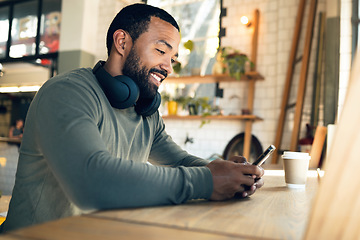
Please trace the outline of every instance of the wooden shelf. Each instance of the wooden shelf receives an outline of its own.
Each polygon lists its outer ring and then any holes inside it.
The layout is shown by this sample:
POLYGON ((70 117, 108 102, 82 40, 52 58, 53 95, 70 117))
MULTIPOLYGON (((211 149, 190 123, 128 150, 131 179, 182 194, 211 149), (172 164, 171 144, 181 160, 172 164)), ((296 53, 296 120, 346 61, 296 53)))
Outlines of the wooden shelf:
POLYGON ((236 79, 225 74, 224 75, 220 75, 190 76, 170 77, 166 78, 164 82, 165 83, 182 83, 186 84, 199 83, 210 83, 231 82, 239 81, 260 80, 264 80, 264 77, 257 72, 247 72, 242 76, 240 80, 236 80, 236 79))
POLYGON ((203 117, 199 115, 177 116, 179 115, 165 115, 167 116, 162 116, 163 119, 177 119, 182 120, 180 119, 188 120, 207 119, 230 120, 247 120, 258 121, 262 121, 263 119, 257 116, 253 115, 230 115, 226 116, 220 115, 216 115, 203 117))

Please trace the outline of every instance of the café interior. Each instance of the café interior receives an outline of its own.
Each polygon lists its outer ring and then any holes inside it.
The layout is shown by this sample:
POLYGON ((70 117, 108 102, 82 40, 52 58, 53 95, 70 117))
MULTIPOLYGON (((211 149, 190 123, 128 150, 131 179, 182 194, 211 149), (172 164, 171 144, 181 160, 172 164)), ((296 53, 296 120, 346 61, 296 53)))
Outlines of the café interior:
POLYGON ((181 31, 179 57, 173 66, 174 71, 160 86, 162 101, 159 111, 166 125, 166 130, 176 143, 191 154, 210 160, 221 158, 226 160, 235 155, 244 155, 251 163, 271 144, 277 148, 263 165, 265 185, 249 198, 221 202, 193 201, 182 205, 100 211, 84 215, 71 217, 10 232, 0 237, 6 239, 191 239, 359 239, 360 193, 356 190, 359 185, 357 146, 360 140, 357 130, 360 114, 356 106, 359 101, 360 61, 356 59, 359 31, 359 0, 146 0, 142 1, 116 0, 0 0, 0 192, 0 217, 5 220, 15 178, 21 136, 12 136, 11 131, 19 118, 25 122, 27 111, 38 89, 51 77, 81 67, 92 68, 98 60, 106 60, 105 36, 109 24, 120 9, 135 2, 152 5, 165 9, 178 21, 181 31), (282 155, 284 151, 305 152, 311 156, 305 188, 291 189, 285 184, 282 155))

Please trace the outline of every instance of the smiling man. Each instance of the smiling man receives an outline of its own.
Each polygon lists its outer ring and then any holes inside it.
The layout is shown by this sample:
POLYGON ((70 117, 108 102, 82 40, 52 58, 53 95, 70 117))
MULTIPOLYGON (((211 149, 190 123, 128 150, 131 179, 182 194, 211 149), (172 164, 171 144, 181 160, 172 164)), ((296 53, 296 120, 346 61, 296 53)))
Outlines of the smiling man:
POLYGON ((7 218, 1 228, 6 231, 65 217, 103 209, 123 208, 175 204, 180 204, 192 199, 201 199, 222 200, 232 198, 236 194, 246 197, 254 193, 256 189, 263 185, 263 169, 249 164, 241 157, 235 157, 232 161, 216 160, 211 162, 191 155, 176 145, 165 131, 165 125, 157 110, 160 103, 160 96, 157 90, 160 85, 172 71, 171 63, 177 58, 180 39, 179 28, 175 20, 163 10, 144 4, 135 4, 126 7, 119 12, 109 27, 107 37, 108 59, 104 61, 99 61, 93 69, 83 68, 52 78, 43 85, 32 102, 26 119, 15 184, 7 218), (163 166, 155 166, 147 164, 148 159, 163 166))

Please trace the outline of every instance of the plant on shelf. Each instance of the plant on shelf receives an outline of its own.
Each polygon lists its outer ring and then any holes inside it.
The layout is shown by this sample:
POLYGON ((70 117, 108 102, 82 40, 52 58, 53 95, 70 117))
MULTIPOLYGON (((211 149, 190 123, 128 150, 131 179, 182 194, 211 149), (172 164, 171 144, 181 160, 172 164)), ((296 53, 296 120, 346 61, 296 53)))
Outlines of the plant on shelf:
POLYGON ((184 109, 188 110, 189 115, 198 115, 202 116, 202 119, 200 127, 201 127, 205 124, 210 122, 210 120, 205 118, 207 116, 211 115, 213 110, 212 107, 209 102, 209 98, 207 97, 197 97, 181 96, 175 97, 166 92, 162 92, 161 95, 162 100, 162 104, 166 104, 167 102, 168 115, 177 115, 177 111, 179 106, 180 106, 184 109))
POLYGON ((223 73, 227 72, 230 76, 236 78, 234 79, 240 80, 241 76, 246 73, 245 72, 251 70, 249 69, 253 67, 253 64, 247 56, 239 51, 231 47, 221 47, 219 51, 223 65, 224 66, 223 73))
POLYGON ((177 115, 178 109, 178 107, 182 107, 184 109, 188 111, 189 115, 196 116, 196 115, 201 116, 202 116, 202 119, 200 127, 201 127, 205 124, 210 122, 210 120, 205 118, 208 116, 212 115, 213 108, 209 102, 209 98, 207 97, 200 97, 178 96, 172 96, 168 93, 166 92, 162 92, 161 95, 161 102, 163 105, 167 104, 168 114, 169 115, 173 115, 171 116, 177 115))
POLYGON ((182 96, 172 96, 168 93, 164 91, 165 92, 161 92, 162 105, 163 104, 164 106, 167 102, 168 115, 177 115, 177 111, 179 106, 180 105, 184 107, 186 105, 185 100, 186 102, 186 98, 182 96))
POLYGON ((209 103, 209 98, 207 97, 196 97, 194 98, 190 97, 186 97, 184 103, 188 106, 190 115, 199 115, 200 112, 202 116, 206 116, 211 114, 211 110, 212 110, 211 106, 209 103))
POLYGON ((207 117, 205 116, 210 116, 212 111, 212 107, 209 102, 209 98, 208 97, 204 97, 192 98, 190 97, 186 100, 185 101, 189 109, 189 114, 192 115, 201 115, 202 117, 200 128, 206 124, 206 123, 210 123, 210 120, 205 118, 207 117))

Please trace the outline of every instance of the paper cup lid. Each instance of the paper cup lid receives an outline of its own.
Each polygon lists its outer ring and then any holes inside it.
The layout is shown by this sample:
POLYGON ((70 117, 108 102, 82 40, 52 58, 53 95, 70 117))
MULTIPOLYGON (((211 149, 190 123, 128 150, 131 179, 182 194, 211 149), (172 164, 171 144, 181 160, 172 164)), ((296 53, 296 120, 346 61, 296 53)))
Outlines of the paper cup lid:
POLYGON ((310 160, 311 158, 312 157, 308 154, 310 153, 298 152, 284 151, 283 155, 282 156, 283 159, 299 159, 310 160))

